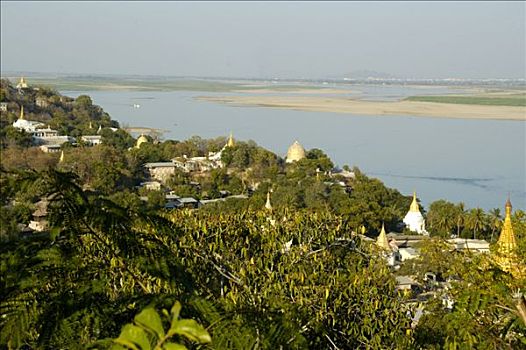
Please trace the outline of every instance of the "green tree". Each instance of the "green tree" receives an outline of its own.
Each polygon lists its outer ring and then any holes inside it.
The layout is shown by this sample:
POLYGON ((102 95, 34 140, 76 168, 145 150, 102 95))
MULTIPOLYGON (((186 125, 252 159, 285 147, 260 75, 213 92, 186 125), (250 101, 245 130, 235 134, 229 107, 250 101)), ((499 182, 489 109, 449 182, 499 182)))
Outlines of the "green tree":
POLYGON ((80 107, 83 108, 87 108, 92 106, 92 101, 89 95, 79 95, 75 100, 75 105, 80 107))
POLYGON ((495 234, 499 232, 501 232, 500 231, 502 227, 502 217, 501 212, 499 208, 495 208, 490 210, 488 214, 488 218, 491 229, 491 241, 493 242, 495 239, 495 234))
POLYGON ((428 212, 426 218, 426 222, 429 228, 432 235, 437 235, 442 237, 449 238, 452 232, 456 225, 455 217, 456 213, 456 206, 452 203, 448 202, 444 200, 439 200, 430 204, 428 212))
POLYGON ((476 239, 478 233, 484 233, 484 231, 487 227, 487 218, 485 213, 484 213, 483 209, 479 208, 474 208, 469 211, 466 218, 466 228, 473 233, 473 239, 476 239))
POLYGON ((454 213, 456 228, 456 233, 457 237, 460 237, 463 228, 465 224, 466 218, 466 214, 465 207, 464 203, 461 202, 456 206, 455 211, 455 215, 454 213))
POLYGON ((2 140, 2 142, 5 146, 10 147, 18 146, 19 147, 30 147, 32 144, 32 136, 28 133, 23 130, 19 130, 12 126, 7 126, 4 130, 5 139, 2 140))

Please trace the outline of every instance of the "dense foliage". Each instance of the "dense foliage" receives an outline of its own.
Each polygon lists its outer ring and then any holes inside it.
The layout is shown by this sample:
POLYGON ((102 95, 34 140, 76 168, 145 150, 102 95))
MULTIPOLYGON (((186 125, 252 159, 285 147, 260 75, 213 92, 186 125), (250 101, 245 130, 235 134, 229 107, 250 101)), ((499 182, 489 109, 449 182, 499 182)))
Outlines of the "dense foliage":
MULTIPOLYGON (((9 126, 16 117, 11 111, 1 117, 2 156, 0 160, 0 235, 1 241, 0 346, 10 348, 107 348, 176 349, 182 346, 221 349, 267 349, 284 348, 359 349, 518 348, 525 345, 525 325, 517 313, 517 290, 526 284, 499 270, 488 255, 453 252, 443 239, 452 235, 496 241, 503 219, 498 208, 488 212, 441 200, 431 204, 427 213, 427 227, 434 238, 420 247, 421 257, 403 263, 397 274, 411 275, 425 285, 424 274, 431 272, 450 283, 423 304, 396 290, 395 276, 385 263, 384 254, 356 232, 375 237, 384 223, 388 231, 397 231, 412 199, 353 168, 351 177, 331 173, 335 165, 320 149, 307 150, 306 158, 291 164, 249 140, 223 150, 222 158, 226 167, 198 173, 177 172, 157 191, 136 187, 147 178, 143 168, 145 162, 169 161, 176 157, 206 156, 223 148, 227 138, 206 140, 196 136, 184 141, 154 140, 132 149, 134 139, 123 130, 102 129, 103 145, 64 147, 64 158, 60 163, 57 154, 46 154, 31 145, 27 135, 9 126), (181 196, 219 198, 229 194, 248 194, 249 198, 223 200, 196 210, 163 210, 168 189, 181 196), (23 231, 40 199, 48 200, 49 230, 40 233, 23 231), (273 210, 262 210, 268 192, 271 196, 273 210), (413 320, 417 310, 424 312, 418 324, 413 320), (455 300, 451 308, 444 308, 443 300, 455 300), (186 308, 175 306, 180 300, 186 308)), ((2 100, 8 100, 13 111, 23 104, 32 120, 47 121, 65 134, 79 135, 89 131, 89 122, 96 121, 105 126, 118 126, 85 95, 71 100, 44 88, 28 89, 22 94, 2 80, 2 100), (35 97, 44 97, 48 104, 35 105, 35 97)), ((518 258, 526 265, 526 214, 515 210, 512 219, 519 245, 518 258)))
POLYGON ((342 218, 326 212, 275 213, 270 219, 266 213, 251 212, 221 216, 178 211, 161 216, 123 208, 95 193, 83 191, 68 173, 47 172, 33 175, 31 181, 18 179, 25 183, 37 182, 50 200, 51 233, 10 240, 2 246, 3 282, 6 288, 2 293, 1 341, 14 347, 27 343, 32 347, 74 347, 104 338, 114 337, 120 326, 142 307, 153 302, 166 305, 176 299, 189 305, 188 315, 209 327, 213 348, 250 348, 256 345, 271 349, 274 344, 286 344, 292 348, 337 346, 342 347, 407 347, 412 341, 406 334, 410 321, 402 304, 403 298, 395 293, 393 278, 382 260, 376 259, 369 246, 364 246, 342 218))

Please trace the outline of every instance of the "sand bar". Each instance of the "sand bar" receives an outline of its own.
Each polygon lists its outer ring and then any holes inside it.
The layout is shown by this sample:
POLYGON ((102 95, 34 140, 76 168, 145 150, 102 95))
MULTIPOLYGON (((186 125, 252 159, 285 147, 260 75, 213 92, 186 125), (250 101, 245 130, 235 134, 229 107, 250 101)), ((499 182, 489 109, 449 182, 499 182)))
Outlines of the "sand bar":
POLYGON ((287 94, 318 95, 322 95, 327 94, 331 95, 344 94, 354 94, 359 93, 359 91, 351 90, 327 88, 317 88, 313 89, 299 88, 295 89, 289 88, 272 88, 274 87, 264 88, 263 87, 258 89, 252 89, 234 90, 233 92, 239 93, 254 94, 287 94))
POLYGON ((328 112, 359 115, 394 116, 416 116, 446 118, 479 119, 526 121, 526 107, 479 105, 470 105, 408 101, 397 101, 393 102, 379 101, 366 101, 346 98, 315 96, 221 96, 217 97, 207 96, 201 96, 196 99, 238 106, 252 106, 278 108, 308 111, 328 112))

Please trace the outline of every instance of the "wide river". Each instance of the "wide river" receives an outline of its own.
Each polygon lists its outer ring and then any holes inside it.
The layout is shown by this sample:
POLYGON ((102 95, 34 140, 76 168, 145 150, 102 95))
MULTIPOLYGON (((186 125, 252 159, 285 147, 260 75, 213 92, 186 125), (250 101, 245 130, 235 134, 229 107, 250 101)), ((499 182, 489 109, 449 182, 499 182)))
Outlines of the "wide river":
MULTIPOLYGON (((515 208, 526 210, 526 123, 521 121, 503 121, 433 118, 406 116, 366 116, 320 112, 311 112, 259 107, 237 107, 196 100, 196 96, 229 95, 225 93, 175 91, 171 92, 105 91, 72 92, 64 91, 67 96, 90 95, 95 103, 101 106, 122 125, 149 127, 170 130, 163 135, 165 139, 183 140, 195 135, 207 138, 226 136, 232 131, 237 140, 254 140, 260 145, 284 157, 288 147, 294 140, 298 140, 306 149, 317 148, 324 150, 337 165, 357 166, 368 175, 381 179, 387 186, 395 188, 408 196, 415 190, 425 207, 435 200, 444 199, 454 202, 464 202, 468 208, 480 207, 486 210, 493 208, 502 208, 509 193, 515 208), (133 104, 140 104, 140 108, 134 108, 133 104)), ((416 93, 406 87, 358 87, 361 96, 370 99, 393 99, 416 93)))

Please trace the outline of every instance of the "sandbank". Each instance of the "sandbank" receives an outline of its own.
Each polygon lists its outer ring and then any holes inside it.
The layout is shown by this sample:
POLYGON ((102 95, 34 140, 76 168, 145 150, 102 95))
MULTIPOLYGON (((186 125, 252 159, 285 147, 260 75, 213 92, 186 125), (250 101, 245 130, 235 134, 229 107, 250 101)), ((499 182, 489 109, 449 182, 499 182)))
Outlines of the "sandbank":
POLYGON ((361 115, 392 116, 413 116, 447 118, 504 120, 526 121, 526 107, 481 105, 470 105, 427 102, 405 101, 368 101, 337 97, 309 96, 269 96, 260 95, 256 96, 201 96, 196 99, 237 106, 252 106, 277 108, 307 111, 329 112, 346 114, 361 115))
POLYGON ((320 88, 308 89, 304 88, 290 89, 276 87, 276 88, 271 87, 267 88, 263 88, 256 89, 250 89, 238 90, 232 91, 237 93, 258 94, 291 94, 314 95, 322 95, 326 94, 330 95, 349 94, 355 94, 359 91, 339 89, 329 88, 320 88))

